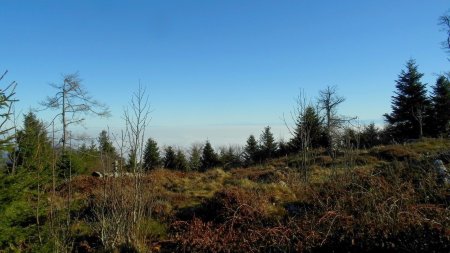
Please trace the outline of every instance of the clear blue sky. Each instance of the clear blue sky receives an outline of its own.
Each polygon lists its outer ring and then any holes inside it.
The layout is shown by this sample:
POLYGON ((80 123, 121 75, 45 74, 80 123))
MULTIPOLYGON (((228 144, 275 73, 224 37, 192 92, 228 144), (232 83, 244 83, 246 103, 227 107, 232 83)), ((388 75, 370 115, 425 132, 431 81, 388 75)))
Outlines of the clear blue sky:
MULTIPOLYGON (((339 93, 348 99, 340 108, 342 114, 358 116, 363 122, 381 122, 382 114, 390 111, 390 98, 395 88, 395 80, 408 59, 415 58, 425 76, 423 81, 431 85, 436 79, 435 74, 450 70, 446 54, 439 46, 446 36, 437 24, 440 16, 450 9, 448 0, 419 1, 415 0, 343 1, 211 1, 34 1, 2 0, 0 6, 0 70, 9 69, 8 80, 18 81, 17 96, 20 100, 18 108, 25 112, 54 91, 47 84, 61 80, 61 74, 79 71, 86 87, 94 97, 110 106, 113 116, 108 120, 90 119, 86 122, 87 132, 94 135, 107 126, 114 130, 123 127, 122 113, 139 81, 148 89, 153 110, 151 126, 148 134, 163 144, 189 145, 193 140, 202 141, 208 138, 217 145, 229 143, 243 143, 250 133, 258 135, 265 124, 274 127, 275 136, 288 138, 281 119, 292 108, 296 94, 302 89, 310 97, 316 97, 319 90, 328 85, 338 85, 339 93)), ((40 114, 45 121, 48 114, 40 114)))

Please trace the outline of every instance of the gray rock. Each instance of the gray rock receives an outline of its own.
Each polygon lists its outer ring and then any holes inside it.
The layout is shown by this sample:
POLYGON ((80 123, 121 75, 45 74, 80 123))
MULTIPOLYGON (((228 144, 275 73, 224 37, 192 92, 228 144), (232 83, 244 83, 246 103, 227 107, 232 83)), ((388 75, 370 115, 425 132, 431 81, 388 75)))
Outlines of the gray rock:
POLYGON ((103 176, 103 174, 101 172, 95 171, 94 172, 93 171, 91 175, 93 175, 91 176, 102 178, 103 176))
POLYGON ((437 180, 439 184, 443 184, 446 185, 450 184, 450 176, 447 170, 447 169, 443 163, 442 160, 438 159, 434 161, 434 168, 435 172, 437 175, 437 180))

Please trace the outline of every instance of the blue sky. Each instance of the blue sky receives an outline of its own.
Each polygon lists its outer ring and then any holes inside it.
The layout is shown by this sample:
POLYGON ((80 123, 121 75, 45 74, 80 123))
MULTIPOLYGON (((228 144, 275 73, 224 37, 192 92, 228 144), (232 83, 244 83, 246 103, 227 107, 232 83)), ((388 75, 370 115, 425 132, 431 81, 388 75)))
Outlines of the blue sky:
MULTIPOLYGON (((77 129, 94 136, 107 126, 115 132, 123 127, 122 113, 140 81, 148 90, 152 107, 152 121, 148 133, 162 144, 188 146, 190 142, 208 139, 216 145, 244 143, 249 134, 259 135, 265 125, 271 125, 277 138, 289 138, 281 117, 292 109, 295 97, 301 89, 311 98, 316 97, 319 90, 329 85, 336 85, 340 94, 346 97, 346 102, 339 108, 342 114, 356 116, 363 122, 382 122, 382 114, 390 111, 390 98, 395 88, 395 80, 408 59, 415 58, 425 76, 422 81, 432 85, 438 74, 449 70, 450 65, 439 43, 446 38, 438 25, 438 17, 450 9, 448 1, 385 0, 373 1, 231 1, 21 1, 3 0, 0 9, 0 70, 9 69, 7 80, 17 80, 18 109, 25 112, 55 91, 47 84, 60 82, 62 74, 78 71, 85 86, 94 97, 110 106, 113 117, 106 119, 89 118, 85 124, 86 129, 77 129)), ((40 113, 40 117, 47 121, 50 113, 40 113)))

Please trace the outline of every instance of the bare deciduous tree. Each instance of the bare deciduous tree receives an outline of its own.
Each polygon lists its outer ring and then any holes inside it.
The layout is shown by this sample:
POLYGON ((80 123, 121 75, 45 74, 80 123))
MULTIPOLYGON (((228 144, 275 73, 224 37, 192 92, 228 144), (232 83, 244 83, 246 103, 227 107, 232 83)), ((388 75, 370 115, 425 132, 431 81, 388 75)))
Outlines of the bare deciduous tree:
POLYGON ((333 151, 335 144, 335 139, 337 134, 337 130, 345 123, 350 121, 356 119, 356 117, 350 118, 337 115, 337 107, 346 100, 344 97, 338 95, 336 86, 327 86, 325 89, 320 91, 318 100, 319 104, 319 108, 323 111, 324 115, 325 129, 327 140, 327 150, 330 155, 334 158, 333 151))
POLYGON ((424 110, 424 105, 419 105, 421 106, 414 107, 411 109, 411 113, 416 121, 418 122, 419 126, 419 139, 422 139, 423 137, 423 127, 425 115, 424 114, 425 108, 424 110))
POLYGON ((80 115, 93 114, 99 116, 109 116, 109 111, 107 106, 92 98, 81 84, 81 80, 77 72, 73 74, 67 74, 63 76, 63 80, 61 84, 51 84, 51 86, 57 90, 56 94, 54 96, 48 97, 40 104, 46 109, 52 109, 60 111, 55 116, 52 121, 60 117, 62 122, 63 134, 61 141, 62 143, 62 151, 64 152, 67 144, 68 130, 69 125, 80 123, 85 119, 80 115))
POLYGON ((149 98, 146 93, 146 89, 140 85, 139 86, 138 91, 134 93, 129 106, 124 112, 124 117, 126 125, 126 132, 125 134, 128 140, 129 146, 129 152, 133 152, 133 155, 129 157, 135 160, 128 163, 133 165, 132 166, 131 170, 133 174, 134 182, 132 211, 131 232, 127 237, 128 244, 129 243, 138 241, 139 229, 140 229, 139 224, 143 216, 144 207, 143 204, 143 187, 142 182, 143 166, 142 161, 145 142, 145 132, 150 120, 150 109, 149 98))
MULTIPOLYGON (((98 222, 94 228, 99 234, 106 251, 113 251, 121 245, 129 245, 138 248, 143 245, 141 235, 142 223, 145 218, 150 218, 153 198, 154 194, 151 185, 144 185, 143 180, 143 176, 144 168, 142 163, 145 140, 145 132, 150 120, 150 106, 148 97, 145 88, 140 85, 138 89, 133 95, 129 107, 124 110, 124 118, 126 126, 125 131, 121 131, 119 136, 113 136, 113 139, 116 143, 121 161, 113 165, 118 167, 113 171, 118 171, 117 177, 105 177, 101 179, 103 184, 102 192, 93 201, 93 207, 94 214, 98 222), (127 154, 133 154, 128 157, 133 160, 127 162, 129 172, 124 173, 123 168, 124 163, 123 158, 127 154)), ((106 173, 106 167, 111 166, 111 161, 108 161, 107 157, 101 154, 102 166, 106 173)))
MULTIPOLYGON (((72 195, 71 185, 72 167, 71 157, 66 155, 66 146, 71 145, 68 128, 71 124, 78 124, 84 121, 82 115, 93 114, 99 116, 109 116, 109 111, 106 105, 102 104, 90 96, 85 88, 81 84, 81 80, 78 73, 63 75, 63 79, 61 84, 51 84, 52 87, 56 89, 55 95, 47 97, 41 104, 42 110, 51 109, 59 111, 50 122, 54 125, 55 120, 60 118, 62 125, 62 151, 59 155, 62 163, 62 170, 68 185, 68 189, 66 205, 63 209, 59 210, 56 208, 52 210, 52 216, 58 217, 57 212, 65 213, 67 217, 65 223, 60 220, 54 220, 55 224, 52 225, 52 232, 56 248, 66 252, 71 250, 73 246, 73 242, 70 236, 70 228, 72 220, 70 209, 71 209, 72 195)), ((54 181, 55 183, 55 173, 53 173, 54 181)))
POLYGON ((307 116, 309 109, 313 108, 311 101, 308 102, 304 92, 300 92, 295 101, 294 109, 290 112, 291 120, 295 123, 295 129, 289 126, 285 118, 284 121, 286 126, 293 139, 292 139, 295 144, 290 145, 299 145, 298 153, 301 163, 299 166, 303 173, 304 182, 308 180, 308 165, 313 159, 312 153, 310 149, 312 145, 311 136, 313 131, 314 131, 312 122, 306 122, 310 119, 307 116))
POLYGON ((450 12, 447 12, 447 13, 440 17, 439 20, 439 25, 443 27, 441 28, 447 33, 447 37, 445 41, 442 42, 443 47, 446 51, 450 53, 450 12))
MULTIPOLYGON (((14 113, 13 112, 13 104, 18 100, 14 98, 15 94, 15 89, 17 85, 16 81, 12 81, 12 82, 2 89, 0 89, 0 135, 1 139, 0 140, 0 149, 3 150, 7 148, 10 144, 14 136, 11 132, 15 127, 14 125, 8 125, 9 120, 10 122, 11 117, 14 113)), ((7 69, 0 77, 1 82, 8 72, 7 69)))

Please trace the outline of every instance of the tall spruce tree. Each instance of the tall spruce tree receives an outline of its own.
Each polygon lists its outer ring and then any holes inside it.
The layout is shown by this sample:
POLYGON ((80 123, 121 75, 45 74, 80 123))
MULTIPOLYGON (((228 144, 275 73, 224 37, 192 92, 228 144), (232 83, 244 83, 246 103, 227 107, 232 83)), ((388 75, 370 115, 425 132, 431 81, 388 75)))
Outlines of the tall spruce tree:
POLYGON ((402 70, 396 82, 396 87, 395 96, 392 96, 392 113, 383 115, 390 126, 393 132, 391 133, 393 137, 399 140, 402 140, 414 138, 420 138, 424 135, 423 131, 427 116, 428 109, 430 103, 427 97, 425 83, 424 85, 421 81, 423 74, 418 71, 418 67, 415 60, 411 59, 406 64, 406 70, 402 70))
POLYGON ((259 151, 259 147, 254 135, 250 135, 248 139, 247 140, 246 145, 244 148, 244 156, 245 164, 246 166, 250 166, 258 162, 259 151))
POLYGON ((184 153, 181 149, 178 149, 175 156, 175 169, 178 170, 182 171, 186 171, 189 169, 188 164, 188 162, 184 153))
POLYGON ((38 165, 45 166, 49 165, 49 163, 51 156, 51 144, 46 131, 44 124, 38 119, 34 113, 30 112, 24 116, 24 128, 17 133, 17 163, 22 166, 26 169, 36 169, 38 165))
POLYGON ((433 123, 429 125, 433 133, 432 135, 436 137, 441 136, 448 137, 450 134, 450 81, 443 75, 439 76, 433 89, 431 97, 432 109, 432 118, 433 123))
POLYGON ((291 142, 287 142, 282 138, 281 137, 278 141, 278 145, 277 156, 279 157, 288 155, 292 150, 290 143, 291 142))
POLYGON ((201 169, 201 167, 202 147, 194 144, 195 145, 192 145, 190 150, 189 165, 189 169, 193 171, 200 171, 201 169))
POLYGON ((316 109, 312 106, 307 106, 304 111, 300 114, 296 120, 295 124, 295 128, 293 132, 294 135, 290 142, 291 147, 294 152, 301 150, 303 146, 310 147, 317 147, 321 145, 323 141, 323 132, 319 115, 316 109))
POLYGON ((116 151, 110 138, 107 131, 106 130, 102 130, 98 137, 99 149, 100 152, 105 155, 109 155, 112 159, 113 158, 116 156, 116 151))
POLYGON ((268 127, 265 127, 260 137, 260 147, 261 155, 264 160, 272 158, 276 153, 277 149, 277 144, 270 129, 271 129, 270 126, 266 126, 268 127))
POLYGON ((157 168, 160 164, 161 160, 159 152, 159 149, 157 145, 157 142, 151 138, 148 138, 146 145, 145 144, 143 163, 144 161, 143 167, 145 171, 148 171, 157 168))
POLYGON ((380 144, 380 132, 377 128, 374 123, 370 123, 369 125, 365 126, 362 132, 361 131, 360 142, 361 146, 365 148, 370 148, 379 144, 380 144))
POLYGON ((219 159, 224 169, 228 169, 237 168, 241 166, 242 164, 240 155, 240 151, 238 147, 234 147, 231 146, 227 147, 222 147, 220 150, 220 157, 219 159))
POLYGON ((168 169, 176 169, 176 154, 174 150, 171 146, 168 146, 165 150, 164 163, 164 167, 168 169))
POLYGON ((205 146, 204 145, 201 161, 201 170, 204 171, 219 165, 219 161, 218 156, 212 147, 209 141, 206 141, 205 146))

